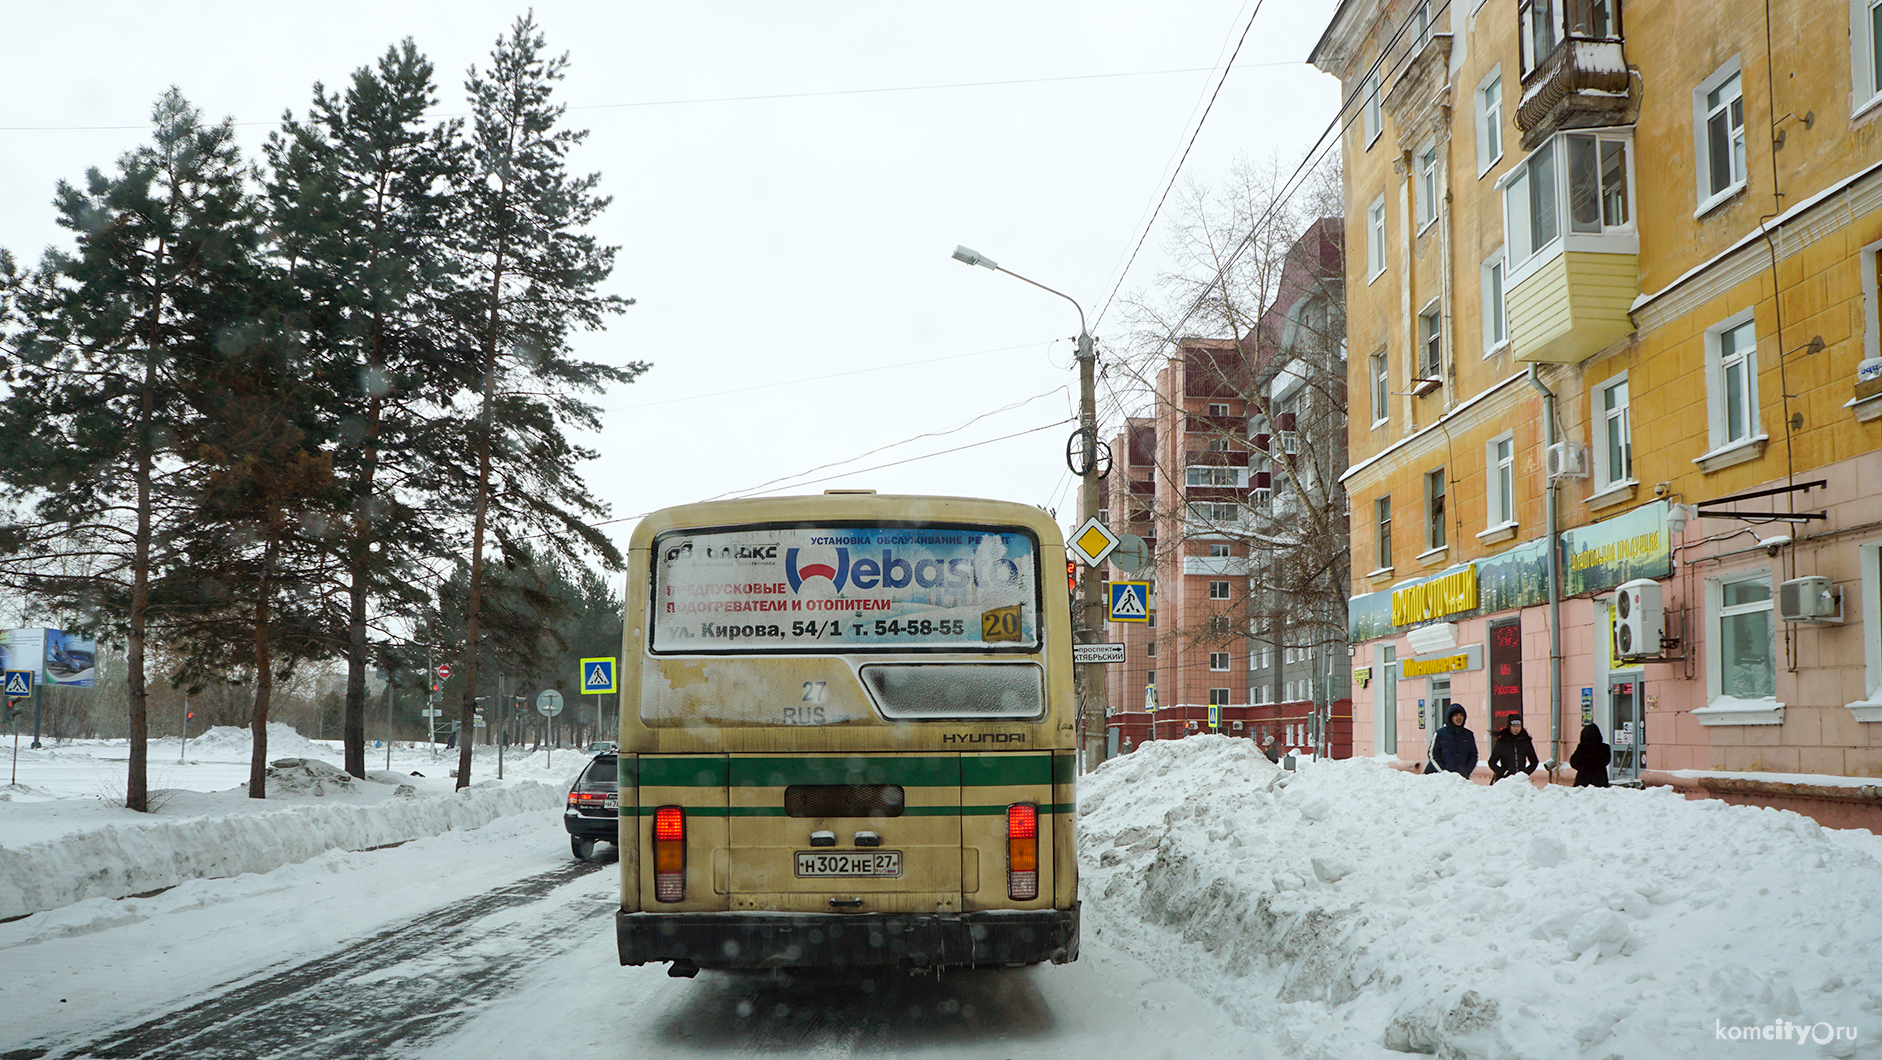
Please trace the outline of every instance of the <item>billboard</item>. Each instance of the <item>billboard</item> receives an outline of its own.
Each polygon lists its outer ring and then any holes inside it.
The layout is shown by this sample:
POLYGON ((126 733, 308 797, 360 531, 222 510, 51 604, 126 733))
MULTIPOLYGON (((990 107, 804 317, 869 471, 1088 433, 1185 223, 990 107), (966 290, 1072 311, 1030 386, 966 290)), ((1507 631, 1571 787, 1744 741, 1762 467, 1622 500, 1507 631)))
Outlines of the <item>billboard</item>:
POLYGON ((33 670, 40 684, 90 688, 95 686, 97 649, 93 641, 57 629, 31 628, 0 631, 0 670, 33 670))

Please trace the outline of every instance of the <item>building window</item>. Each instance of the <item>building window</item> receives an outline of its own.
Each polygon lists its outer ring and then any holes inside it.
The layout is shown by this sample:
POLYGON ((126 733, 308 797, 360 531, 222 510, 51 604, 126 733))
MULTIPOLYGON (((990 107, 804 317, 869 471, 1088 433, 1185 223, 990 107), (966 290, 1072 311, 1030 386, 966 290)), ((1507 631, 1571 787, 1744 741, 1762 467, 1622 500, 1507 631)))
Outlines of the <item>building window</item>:
POLYGON ((1441 380, 1442 317, 1440 309, 1434 305, 1428 312, 1420 314, 1419 373, 1421 380, 1441 380))
POLYGON ((1866 110, 1882 98, 1882 0, 1851 0, 1852 84, 1853 114, 1866 110))
MULTIPOLYGON (((1561 236, 1633 237, 1632 204, 1633 185, 1630 161, 1631 134, 1623 131, 1611 133, 1564 133, 1541 145, 1503 178, 1508 269, 1520 272, 1527 262, 1557 247, 1561 236)), ((1631 253, 1635 241, 1629 237, 1624 243, 1578 242, 1576 249, 1631 253)))
POLYGON ((1508 332, 1503 280, 1505 264, 1503 248, 1499 247, 1481 266, 1481 288, 1483 307, 1484 350, 1487 357, 1508 343, 1508 332))
POLYGON ((1417 221, 1421 231, 1435 220, 1438 196, 1437 179, 1437 166, 1438 152, 1434 143, 1428 143, 1417 156, 1417 221))
POLYGON ((1479 86, 1476 94, 1477 158, 1480 177, 1501 159, 1503 153, 1502 138, 1503 125, 1502 112, 1502 88, 1499 66, 1479 86))
POLYGON ((1213 404, 1208 405, 1208 415, 1212 417, 1227 417, 1231 415, 1230 410, 1230 406, 1226 404, 1213 404))
POLYGON ((1548 60, 1562 42, 1563 34, 1561 18, 1565 0, 1519 0, 1519 32, 1521 52, 1522 71, 1526 75, 1548 60))
POLYGON ((1377 427, 1388 419, 1389 382, 1387 356, 1385 350, 1371 355, 1370 362, 1372 406, 1372 426, 1377 427))
POLYGON ((1230 583, 1225 580, 1211 580, 1208 586, 1208 598, 1214 600, 1228 600, 1230 595, 1230 583))
POLYGON ((1367 224, 1368 283, 1374 280, 1386 270, 1385 200, 1382 194, 1368 207, 1367 224))
POLYGON ((1229 689, 1225 688, 1211 688, 1209 691, 1209 704, 1215 706, 1224 706, 1230 703, 1229 689))
POLYGON ((1755 321, 1748 311, 1707 333, 1707 386, 1711 449, 1716 450, 1751 440, 1759 434, 1755 321))
POLYGON ((1206 447, 1208 451, 1215 452, 1227 452, 1229 448, 1228 440, 1216 438, 1209 440, 1206 447))
POLYGON ((1771 580, 1768 572, 1760 572, 1751 577, 1717 583, 1716 636, 1717 640, 1718 694, 1737 700, 1771 699, 1775 697, 1775 676, 1774 629, 1771 580))
POLYGON ((1378 72, 1374 70, 1362 81, 1361 91, 1363 102, 1363 131, 1366 145, 1368 149, 1379 136, 1382 130, 1382 123, 1380 99, 1380 80, 1378 72))
POLYGON ((1599 417, 1595 472, 1597 491, 1633 480, 1629 392, 1627 376, 1623 374, 1598 386, 1596 404, 1599 417))
POLYGON ((1210 652, 1209 657, 1209 667, 1211 671, 1228 671, 1230 667, 1230 654, 1226 652, 1210 652))
POLYGON ((1188 505, 1188 515, 1191 522, 1202 524, 1204 528, 1226 526, 1238 523, 1241 518, 1240 508, 1232 503, 1195 502, 1188 505))
POLYGON ((1513 432, 1506 432, 1486 445, 1486 506, 1488 528, 1495 529, 1516 524, 1514 505, 1514 471, 1513 432))
POLYGON ((1387 570, 1393 567, 1391 531, 1391 504, 1389 495, 1377 498, 1375 502, 1375 514, 1376 538, 1378 547, 1377 558, 1378 569, 1387 570))
POLYGON ((1146 648, 1146 654, 1148 658, 1157 658, 1157 644, 1154 640, 1147 643, 1146 648))
POLYGON ((1445 473, 1443 468, 1426 474, 1426 502, 1427 543, 1428 551, 1446 547, 1445 524, 1445 473))
POLYGON ((1695 158, 1698 181, 1699 214, 1709 210, 1746 185, 1746 169, 1742 82, 1739 69, 1739 59, 1735 57, 1703 82, 1694 92, 1695 122, 1695 158))
POLYGON ((1208 546, 1208 556, 1212 558, 1225 558, 1231 555, 1230 545, 1222 543, 1210 543, 1208 546))
MULTIPOLYGON (((1157 625, 1157 617, 1155 611, 1149 611, 1147 615, 1147 629, 1155 629, 1157 625)), ((1154 593, 1154 584, 1153 591, 1154 593)))
POLYGON ((1186 485, 1190 487, 1221 487, 1234 488, 1243 485, 1244 469, 1232 467, 1195 466, 1184 469, 1186 485))
POLYGON ((1406 27, 1406 35, 1410 50, 1416 51, 1429 40, 1431 25, 1429 4, 1427 0, 1416 5, 1408 17, 1406 27))

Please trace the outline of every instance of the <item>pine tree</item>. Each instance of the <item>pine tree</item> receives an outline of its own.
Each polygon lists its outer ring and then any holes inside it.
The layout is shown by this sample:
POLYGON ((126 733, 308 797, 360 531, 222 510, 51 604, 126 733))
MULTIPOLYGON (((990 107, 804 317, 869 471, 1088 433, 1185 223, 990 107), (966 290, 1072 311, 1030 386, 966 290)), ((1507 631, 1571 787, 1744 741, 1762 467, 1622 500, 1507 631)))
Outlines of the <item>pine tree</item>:
POLYGON ((172 536, 185 509, 172 476, 196 411, 183 397, 231 320, 228 316, 259 238, 243 186, 244 170, 230 121, 210 126, 174 87, 154 105, 152 142, 121 157, 112 175, 89 169, 82 187, 60 182, 55 200, 59 223, 75 236, 73 252, 50 251, 39 269, 17 287, 16 322, 4 342, 12 394, 0 410, 0 480, 34 501, 0 528, 0 552, 8 581, 126 638, 130 745, 126 806, 139 812, 148 808, 145 645, 155 623, 173 616, 153 609, 152 583, 175 563, 172 536))
POLYGON ((347 526, 337 538, 347 605, 344 636, 347 679, 343 727, 345 768, 364 777, 366 670, 390 664, 383 645, 376 659, 368 639, 369 606, 408 614, 426 598, 422 579, 412 575, 425 558, 447 559, 461 550, 441 519, 436 447, 457 440, 447 427, 454 393, 476 390, 478 362, 469 349, 448 342, 442 305, 452 267, 444 237, 465 173, 465 150, 457 120, 428 126, 426 112, 436 103, 432 66, 409 39, 354 73, 344 92, 329 95, 319 84, 306 122, 287 119, 265 148, 271 168, 266 190, 278 252, 313 349, 314 376, 324 387, 325 416, 335 433, 334 465, 349 498, 347 526))
MULTIPOLYGON (((473 113, 471 146, 473 172, 454 234, 465 281, 455 300, 455 313, 480 360, 481 400, 478 419, 464 438, 472 461, 462 469, 473 509, 465 610, 466 688, 476 688, 485 620, 486 549, 492 538, 505 557, 514 557, 524 535, 535 530, 544 546, 572 554, 585 549, 617 568, 622 558, 606 536, 587 522, 605 510, 592 500, 573 466, 597 455, 568 441, 564 428, 599 429, 598 410, 580 397, 613 382, 629 382, 647 368, 640 362, 612 366, 576 359, 568 347, 573 331, 594 329, 632 303, 598 291, 611 273, 615 248, 601 246, 585 229, 611 201, 596 193, 600 175, 571 176, 565 157, 587 134, 560 127, 565 108, 550 102, 555 85, 563 78, 567 56, 549 57, 532 15, 525 15, 496 43, 487 71, 472 71, 467 86, 473 113)), ((469 742, 460 751, 458 787, 472 780, 469 742)), ((472 701, 465 695, 458 711, 463 732, 472 732, 472 701)))

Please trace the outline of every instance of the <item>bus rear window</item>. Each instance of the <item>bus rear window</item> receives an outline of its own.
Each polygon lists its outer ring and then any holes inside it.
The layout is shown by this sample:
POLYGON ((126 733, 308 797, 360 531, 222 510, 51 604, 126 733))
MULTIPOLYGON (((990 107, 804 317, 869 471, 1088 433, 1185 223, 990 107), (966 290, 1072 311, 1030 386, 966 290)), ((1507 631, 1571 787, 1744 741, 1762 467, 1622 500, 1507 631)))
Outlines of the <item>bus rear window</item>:
POLYGON ((654 539, 649 650, 654 654, 966 652, 1037 652, 1041 646, 1039 548, 1033 534, 1020 528, 790 525, 668 531, 654 539))
POLYGON ((1034 664, 962 664, 875 664, 862 666, 860 676, 885 718, 900 720, 1013 718, 1039 718, 1044 712, 1043 671, 1034 664))

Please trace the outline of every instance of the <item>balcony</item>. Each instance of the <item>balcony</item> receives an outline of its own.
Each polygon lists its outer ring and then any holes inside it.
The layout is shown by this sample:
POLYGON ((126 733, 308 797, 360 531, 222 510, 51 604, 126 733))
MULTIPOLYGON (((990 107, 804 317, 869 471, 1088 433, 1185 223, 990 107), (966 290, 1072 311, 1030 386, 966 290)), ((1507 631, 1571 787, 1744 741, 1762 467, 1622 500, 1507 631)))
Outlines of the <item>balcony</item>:
POLYGON ((1543 64, 1523 79, 1524 93, 1515 115, 1525 150, 1530 150, 1558 131, 1626 124, 1632 103, 1631 82, 1621 41, 1571 38, 1563 42, 1543 64))
POLYGON ((1250 560, 1245 557, 1226 557, 1184 556, 1183 561, 1183 574, 1187 576, 1236 577, 1247 577, 1251 574, 1250 560))
POLYGON ((1218 450, 1187 450, 1184 455, 1185 467, 1248 467, 1250 454, 1247 450, 1240 451, 1218 450))

